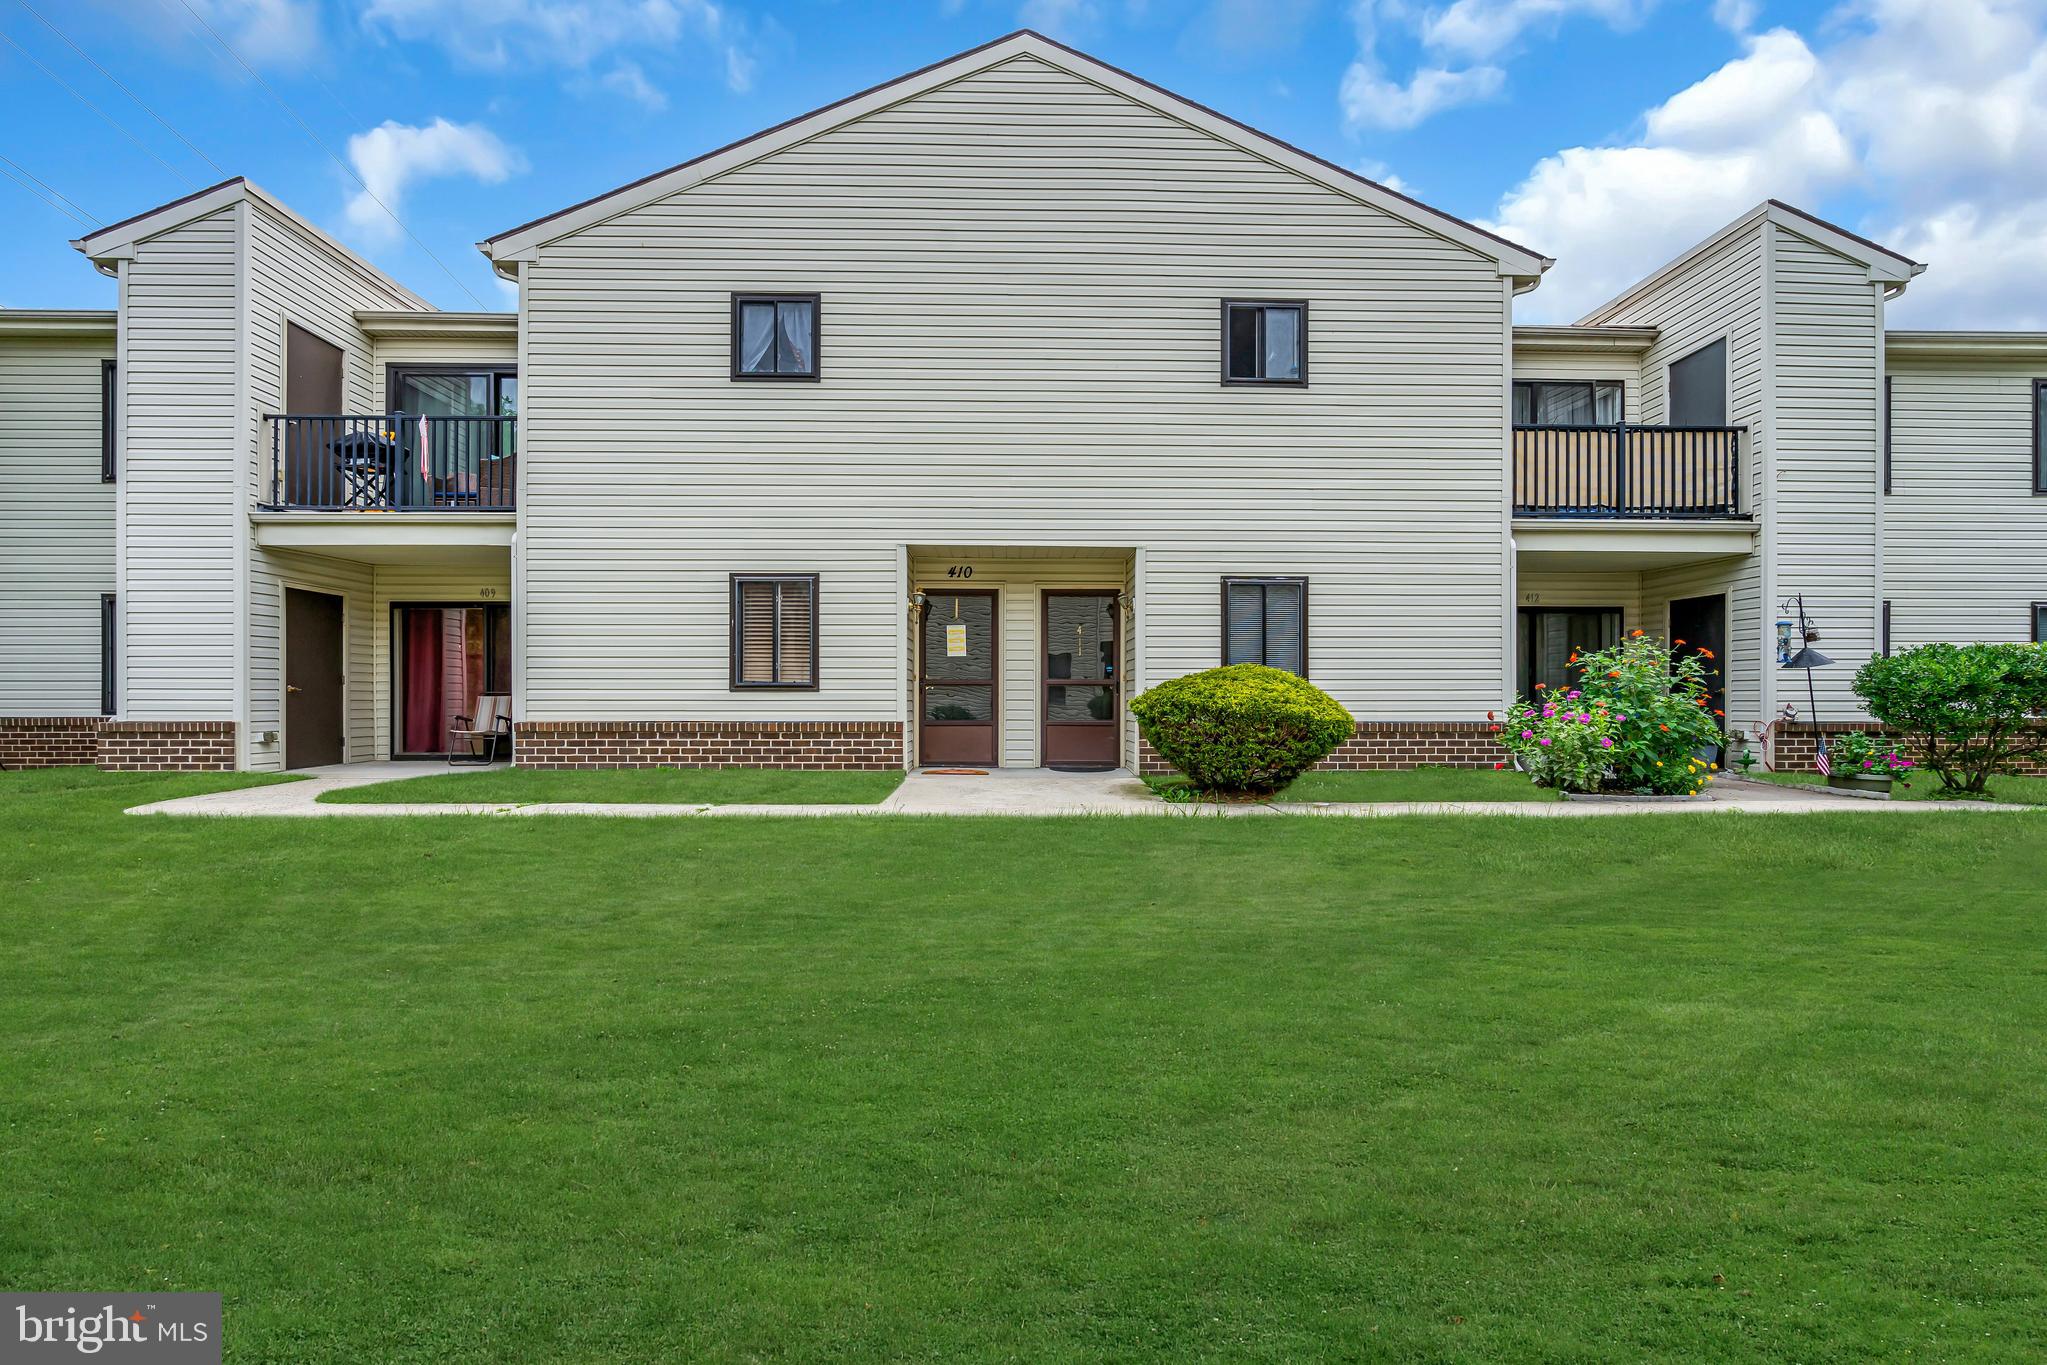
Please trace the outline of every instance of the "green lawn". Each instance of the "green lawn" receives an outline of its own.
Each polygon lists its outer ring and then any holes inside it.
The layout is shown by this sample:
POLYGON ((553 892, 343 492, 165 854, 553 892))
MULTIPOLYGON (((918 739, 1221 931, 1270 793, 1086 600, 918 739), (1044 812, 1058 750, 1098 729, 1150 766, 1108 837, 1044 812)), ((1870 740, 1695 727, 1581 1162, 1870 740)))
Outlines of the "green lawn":
POLYGON ((2036 1359, 2047 1353, 2046 815, 1982 814, 1335 820, 249 820, 122 817, 122 806, 229 785, 231 777, 0 773, 0 1282, 16 1289, 220 1290, 231 1361, 1075 1360, 2036 1359))
POLYGON ((323 803, 576 802, 639 804, 875 804, 887 797, 904 780, 902 771, 808 771, 750 768, 640 768, 551 770, 514 767, 432 775, 327 792, 317 799, 323 803))
MULTIPOLYGON (((1330 802, 1335 803, 1402 802, 1547 801, 1561 800, 1559 792, 1536 787, 1526 775, 1510 771, 1427 766, 1408 770, 1378 771, 1310 771, 1278 795, 1280 802, 1330 802)), ((1145 781, 1169 800, 1189 786, 1186 779, 1175 775, 1146 777, 1145 781)))
MULTIPOLYGON (((2047 777, 2001 776, 1991 780, 1987 799, 2005 804, 2047 805, 2047 777)), ((1939 779, 1931 774, 1922 774, 1912 780, 1909 786, 1894 785, 1891 799, 1917 801, 1954 799, 1940 797, 1941 785, 1939 779)), ((1802 772, 1769 772, 1758 768, 1748 775, 1754 779, 1784 785, 1825 787, 1825 778, 1816 773, 1802 772)))

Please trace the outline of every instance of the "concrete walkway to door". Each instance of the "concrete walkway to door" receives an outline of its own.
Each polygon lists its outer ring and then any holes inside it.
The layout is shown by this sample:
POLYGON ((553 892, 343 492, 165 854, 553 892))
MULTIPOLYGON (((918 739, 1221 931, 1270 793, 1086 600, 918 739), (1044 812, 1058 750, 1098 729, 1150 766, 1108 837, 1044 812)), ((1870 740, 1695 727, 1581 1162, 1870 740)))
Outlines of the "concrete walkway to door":
POLYGON ((1730 780, 1719 783, 1708 800, 1684 802, 1618 799, 1595 802, 1166 803, 1126 770, 1080 773, 1035 769, 916 770, 884 801, 874 805, 646 804, 579 802, 522 802, 322 804, 317 798, 326 791, 450 771, 437 762, 373 762, 313 768, 295 775, 302 780, 169 800, 131 808, 128 814, 257 817, 531 816, 584 815, 623 818, 766 816, 987 816, 1372 817, 1420 815, 1490 815, 1532 818, 1570 818, 1641 814, 1681 816, 1720 813, 1842 813, 2015 812, 2036 808, 1968 802, 1891 802, 1864 800, 1818 790, 1730 780))

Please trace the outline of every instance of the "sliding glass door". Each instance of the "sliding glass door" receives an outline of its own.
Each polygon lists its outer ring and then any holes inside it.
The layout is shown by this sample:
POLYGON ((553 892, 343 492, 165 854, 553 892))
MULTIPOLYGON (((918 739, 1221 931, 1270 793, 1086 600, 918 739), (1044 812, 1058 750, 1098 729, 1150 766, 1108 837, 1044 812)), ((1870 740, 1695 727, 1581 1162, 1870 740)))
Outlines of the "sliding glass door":
POLYGON ((393 608, 394 678, 392 737, 393 757, 438 757, 449 753, 449 730, 458 717, 476 717, 479 698, 487 694, 509 697, 511 648, 509 607, 499 604, 471 605, 405 604, 393 608))

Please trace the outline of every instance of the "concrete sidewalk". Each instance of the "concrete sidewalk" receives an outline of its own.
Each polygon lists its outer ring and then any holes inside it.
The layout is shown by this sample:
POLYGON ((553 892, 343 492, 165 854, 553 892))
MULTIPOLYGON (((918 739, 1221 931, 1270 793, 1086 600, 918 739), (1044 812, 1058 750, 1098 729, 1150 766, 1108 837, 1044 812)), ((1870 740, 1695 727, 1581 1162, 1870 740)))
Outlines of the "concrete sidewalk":
POLYGON ((1707 801, 1282 803, 1172 804, 1162 801, 1129 772, 1065 773, 1041 769, 995 769, 966 773, 912 772, 895 792, 878 805, 630 804, 577 802, 321 804, 317 798, 326 791, 449 772, 446 764, 427 762, 377 762, 306 769, 298 781, 164 801, 131 808, 128 814, 303 818, 576 815, 621 818, 772 816, 992 816, 1041 817, 1113 815, 1241 818, 1259 816, 1363 818, 1420 815, 1487 815, 1544 818, 1731 813, 1799 814, 1856 812, 2011 811, 2036 808, 1975 803, 1885 802, 1734 779, 1721 781, 1707 801))

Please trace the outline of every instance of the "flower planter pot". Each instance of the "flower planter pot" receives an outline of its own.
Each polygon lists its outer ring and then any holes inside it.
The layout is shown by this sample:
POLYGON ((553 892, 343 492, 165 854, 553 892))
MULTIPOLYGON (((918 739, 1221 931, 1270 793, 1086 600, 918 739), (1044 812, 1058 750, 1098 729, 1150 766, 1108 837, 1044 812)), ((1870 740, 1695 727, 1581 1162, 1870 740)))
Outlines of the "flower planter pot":
POLYGON ((1889 798, 1894 784, 1894 779, 1886 776, 1855 774, 1834 774, 1827 777, 1826 782, 1830 788, 1881 798, 1889 798))

